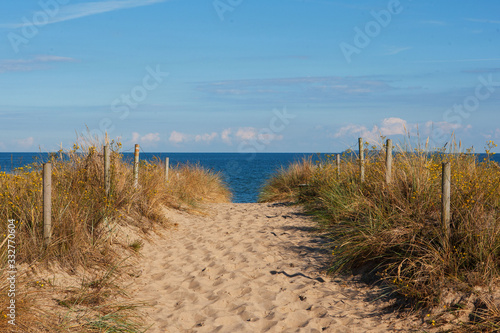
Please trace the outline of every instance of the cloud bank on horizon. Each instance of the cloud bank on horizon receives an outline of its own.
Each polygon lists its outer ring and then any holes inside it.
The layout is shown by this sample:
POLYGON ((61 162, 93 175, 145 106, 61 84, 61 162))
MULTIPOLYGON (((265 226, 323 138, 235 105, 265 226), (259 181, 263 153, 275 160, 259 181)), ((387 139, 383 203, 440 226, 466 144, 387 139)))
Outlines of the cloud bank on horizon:
POLYGON ((117 0, 95 1, 42 0, 34 3, 11 2, 0 5, 0 37, 0 85, 4 93, 0 106, 0 151, 47 151, 59 149, 60 143, 69 148, 76 139, 75 132, 103 137, 105 133, 122 140, 126 149, 138 142, 146 151, 239 152, 254 150, 260 152, 334 152, 355 146, 358 136, 377 145, 383 136, 403 141, 407 135, 425 141, 428 136, 432 147, 443 147, 453 134, 467 147, 474 146, 479 153, 487 140, 500 140, 500 21, 492 14, 500 11, 500 3, 460 4, 447 0, 437 3, 427 0, 417 2, 406 0, 363 1, 353 4, 340 1, 289 1, 277 3, 217 0, 198 4, 174 0, 117 0))

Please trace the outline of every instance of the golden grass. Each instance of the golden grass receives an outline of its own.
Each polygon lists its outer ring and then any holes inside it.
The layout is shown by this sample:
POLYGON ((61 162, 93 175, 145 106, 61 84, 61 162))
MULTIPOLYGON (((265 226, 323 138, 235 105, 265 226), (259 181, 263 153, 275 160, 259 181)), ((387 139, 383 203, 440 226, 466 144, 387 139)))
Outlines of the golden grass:
MULTIPOLYGON (((491 160, 479 161, 469 152, 457 152, 458 148, 453 144, 451 150, 428 154, 418 149, 399 149, 394 158, 392 183, 385 184, 385 149, 366 157, 365 183, 359 182, 359 164, 355 156, 344 155, 339 177, 334 159, 329 158, 319 166, 307 160, 294 164, 268 181, 260 196, 260 201, 269 201, 287 199, 304 205, 309 212, 317 217, 330 234, 332 243, 332 272, 356 271, 361 268, 386 283, 389 293, 398 293, 416 306, 427 308, 440 305, 448 310, 432 317, 427 321, 431 326, 456 324, 460 321, 464 321, 468 331, 474 330, 493 329, 500 324, 497 307, 500 299, 490 302, 480 301, 491 296, 486 290, 497 288, 500 275, 500 166, 491 160), (444 229, 441 223, 441 170, 443 162, 450 162, 452 171, 451 228, 451 237, 448 242, 444 237, 444 229), (467 305, 465 299, 482 306, 472 306, 471 313, 481 313, 475 316, 477 322, 470 324, 468 316, 460 317, 461 309, 467 305), (444 320, 450 309, 455 309, 455 319, 444 320), (459 298, 464 295, 473 295, 473 298, 459 298), (454 292, 461 296, 450 297, 454 292), (297 186, 304 183, 309 186, 297 186)), ((490 141, 487 145, 488 157, 496 144, 490 141)))
MULTIPOLYGON (((0 240, 4 240, 7 235, 7 219, 14 219, 16 224, 16 264, 25 268, 29 265, 49 267, 55 262, 68 272, 77 272, 79 267, 88 272, 93 272, 95 278, 84 286, 68 293, 57 302, 61 308, 52 313, 46 313, 36 306, 42 294, 41 284, 36 284, 20 272, 17 278, 17 332, 55 331, 76 332, 140 332, 140 326, 132 316, 134 304, 111 304, 119 295, 119 284, 109 284, 127 269, 117 263, 124 257, 111 243, 115 224, 128 225, 142 231, 144 235, 167 222, 162 210, 163 206, 181 209, 203 209, 203 203, 230 201, 230 193, 218 174, 193 165, 179 166, 170 169, 170 182, 165 183, 164 168, 159 161, 141 162, 138 188, 133 187, 132 167, 123 161, 120 152, 121 144, 111 141, 111 188, 109 196, 105 194, 102 144, 94 139, 80 139, 71 151, 64 152, 65 157, 61 160, 57 154, 52 157, 52 218, 53 234, 51 243, 46 247, 43 240, 42 184, 42 165, 38 163, 20 168, 9 174, 0 173, 0 214, 3 218, 0 240), (65 307, 69 316, 58 318, 65 307)), ((0 261, 2 268, 0 279, 0 331, 7 332, 12 329, 5 318, 7 305, 9 301, 6 278, 7 248, 5 244, 0 248, 0 261)), ((121 248, 127 248, 131 254, 141 248, 140 234, 132 244, 121 244, 121 248)))

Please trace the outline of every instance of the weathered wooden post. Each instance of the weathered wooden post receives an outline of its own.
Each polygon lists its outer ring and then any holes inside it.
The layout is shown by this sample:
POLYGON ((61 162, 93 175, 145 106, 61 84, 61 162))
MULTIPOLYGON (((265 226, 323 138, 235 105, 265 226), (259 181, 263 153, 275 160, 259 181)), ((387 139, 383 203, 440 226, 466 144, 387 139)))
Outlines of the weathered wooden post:
POLYGON ((168 183, 169 177, 169 157, 166 157, 165 160, 165 182, 168 183))
POLYGON ((450 209, 451 195, 451 167, 450 162, 442 163, 442 214, 441 218, 443 227, 444 228, 445 238, 447 245, 451 235, 450 225, 451 215, 450 209))
POLYGON ((363 139, 361 138, 358 139, 359 147, 359 155, 360 173, 360 179, 361 183, 363 183, 365 179, 364 157, 364 150, 363 139))
POLYGON ((392 153, 392 147, 393 149, 392 141, 391 139, 387 139, 386 146, 386 183, 390 185, 392 178, 392 162, 393 158, 392 153))
POLYGON ((106 143, 103 148, 104 150, 104 185, 105 189, 106 197, 109 197, 110 189, 111 182, 109 181, 111 180, 110 175, 110 155, 109 144, 106 143))
POLYGON ((134 161, 133 171, 134 179, 134 187, 138 188, 138 181, 139 163, 139 152, 140 148, 139 144, 135 144, 134 161))
POLYGON ((336 159, 337 173, 337 177, 340 178, 340 154, 336 154, 336 159))
POLYGON ((51 211, 51 192, 52 184, 51 180, 52 170, 52 164, 50 162, 43 164, 43 219, 44 241, 47 246, 51 241, 52 234, 51 211))

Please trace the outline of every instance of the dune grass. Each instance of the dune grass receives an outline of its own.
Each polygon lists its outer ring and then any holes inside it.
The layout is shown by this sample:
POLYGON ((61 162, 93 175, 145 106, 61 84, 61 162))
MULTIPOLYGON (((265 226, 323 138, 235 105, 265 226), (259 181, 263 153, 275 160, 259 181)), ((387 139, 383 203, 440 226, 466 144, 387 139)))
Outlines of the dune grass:
MULTIPOLYGON (((113 304, 119 296, 126 296, 120 292, 120 283, 110 283, 126 270, 126 265, 119 265, 125 254, 118 249, 127 249, 130 256, 141 249, 142 237, 161 225, 166 225, 167 220, 162 211, 163 207, 187 210, 203 210, 203 203, 230 201, 230 193, 219 174, 204 169, 198 165, 175 166, 170 171, 170 180, 165 183, 164 168, 160 161, 141 162, 138 188, 133 186, 132 166, 122 160, 119 142, 111 141, 111 188, 109 196, 105 195, 102 143, 95 139, 80 138, 70 151, 52 155, 52 214, 53 236, 50 244, 44 245, 43 234, 42 164, 38 163, 17 169, 10 173, 0 173, 0 213, 2 217, 0 239, 4 240, 8 234, 7 219, 15 219, 16 233, 16 267, 40 266, 51 267, 55 263, 65 271, 75 273, 80 268, 93 274, 81 287, 70 291, 58 301, 61 311, 68 311, 68 317, 59 318, 61 312, 45 312, 36 305, 45 289, 52 288, 50 282, 43 283, 32 281, 20 270, 17 277, 17 332, 57 331, 78 332, 142 332, 140 322, 133 315, 134 305, 125 303, 113 304), (117 224, 140 231, 133 242, 116 246, 115 232, 117 224)), ((6 276, 7 247, 5 242, 0 249, 0 262, 2 269, 0 277, 0 332, 16 331, 7 323, 6 311, 9 300, 6 276)))
MULTIPOLYGON (((425 321, 431 326, 461 325, 464 331, 498 329, 500 322, 498 307, 500 299, 493 296, 500 276, 500 166, 491 160, 478 161, 471 151, 460 152, 456 144, 450 150, 428 154, 426 149, 398 148, 394 158, 392 182, 388 185, 385 181, 385 149, 369 155, 366 160, 365 183, 359 182, 359 163, 356 156, 344 154, 338 177, 335 160, 331 156, 319 166, 308 159, 281 170, 263 186, 260 201, 290 200, 302 204, 310 214, 315 215, 330 235, 332 244, 332 272, 355 272, 361 269, 379 281, 383 281, 388 293, 397 293, 406 298, 415 308, 432 309, 440 308, 445 310, 430 312, 425 321), (441 168, 443 162, 450 162, 452 171, 451 206, 451 238, 446 241, 441 223, 441 168)), ((486 148, 488 158, 496 144, 489 142, 486 148)))

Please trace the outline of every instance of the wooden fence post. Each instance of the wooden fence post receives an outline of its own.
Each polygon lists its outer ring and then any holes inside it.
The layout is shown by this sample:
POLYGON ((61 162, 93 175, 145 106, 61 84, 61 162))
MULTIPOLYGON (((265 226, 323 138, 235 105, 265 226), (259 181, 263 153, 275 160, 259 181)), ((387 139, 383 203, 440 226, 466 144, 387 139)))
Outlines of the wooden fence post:
POLYGON ((337 177, 340 178, 340 154, 336 154, 336 159, 337 173, 337 177))
POLYGON ((139 144, 135 144, 134 161, 133 171, 134 179, 134 187, 138 188, 138 181, 139 163, 139 152, 140 148, 139 144))
POLYGON ((165 160, 165 182, 168 183, 169 177, 169 157, 166 157, 165 160))
POLYGON ((106 197, 109 197, 110 187, 111 182, 110 181, 110 157, 109 144, 105 144, 103 148, 104 150, 104 185, 105 189, 106 197))
POLYGON ((450 225, 451 215, 450 209, 451 195, 451 167, 450 162, 442 163, 442 214, 441 218, 443 227, 444 228, 445 238, 447 245, 451 235, 450 225))
POLYGON ((52 234, 51 211, 51 192, 52 184, 51 180, 52 170, 52 164, 50 162, 43 164, 43 219, 44 241, 47 246, 51 241, 52 234))
POLYGON ((361 138, 358 139, 359 147, 359 154, 360 172, 360 179, 361 183, 363 183, 365 179, 364 157, 364 150, 363 139, 361 138))
POLYGON ((392 152, 392 148, 393 148, 391 139, 387 139, 386 146, 386 183, 389 184, 391 183, 392 177, 392 158, 393 160, 392 152))

